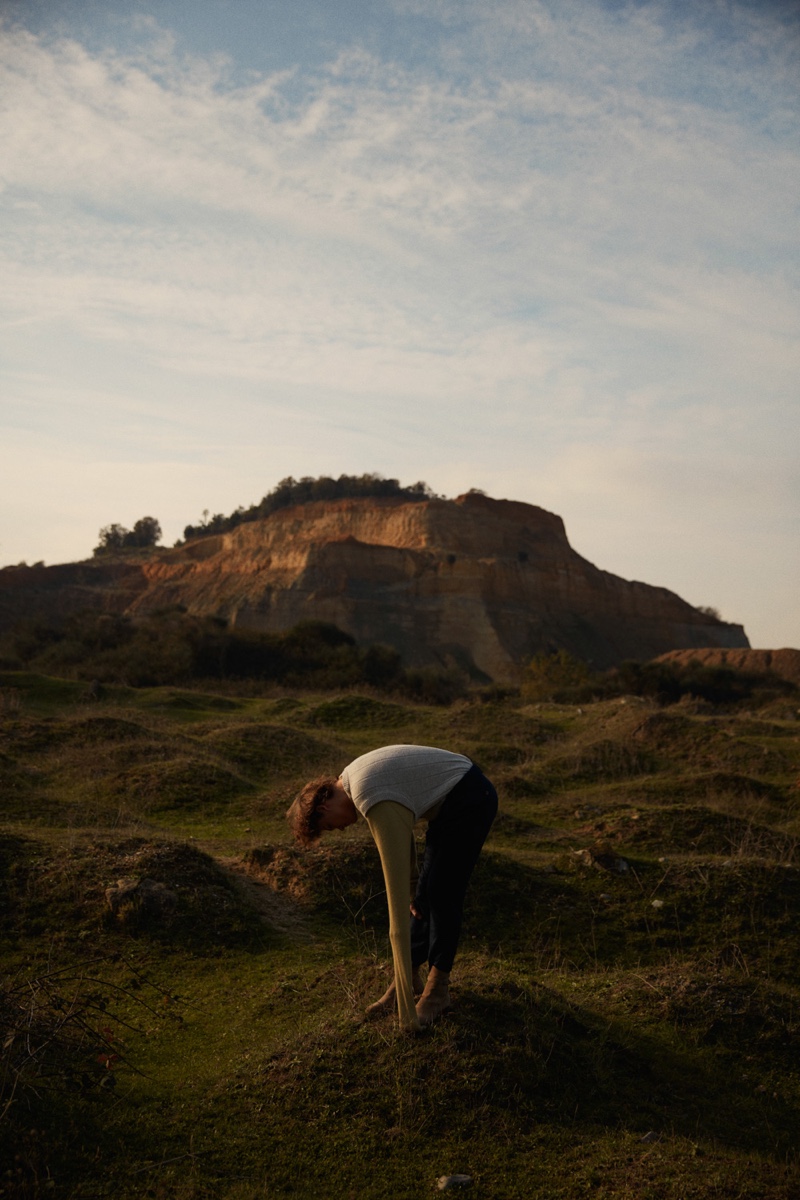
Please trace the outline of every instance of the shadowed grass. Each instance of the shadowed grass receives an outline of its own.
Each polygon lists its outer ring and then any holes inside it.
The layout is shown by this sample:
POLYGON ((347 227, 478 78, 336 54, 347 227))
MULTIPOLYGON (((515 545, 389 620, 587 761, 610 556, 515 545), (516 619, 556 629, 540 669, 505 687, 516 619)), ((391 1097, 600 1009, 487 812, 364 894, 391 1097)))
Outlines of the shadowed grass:
POLYGON ((523 706, 511 696, 458 702, 450 708, 391 703, 368 694, 231 697, 170 689, 111 689, 89 702, 84 685, 7 672, 0 679, 0 941, 6 982, 64 978, 36 1019, 50 1021, 38 1078, 29 1072, 0 1123, 1 1196, 186 1200, 268 1197, 416 1198, 433 1193, 438 1176, 460 1172, 473 1176, 472 1195, 497 1200, 570 1198, 793 1200, 800 1190, 795 1149, 800 1110, 799 1014, 800 878, 796 856, 800 726, 785 716, 661 710, 645 702, 523 706), (359 827, 309 854, 287 845, 282 812, 305 777, 342 768, 354 755, 389 740, 445 745, 479 760, 498 786, 502 810, 472 881, 453 984, 454 1011, 422 1038, 402 1037, 390 1019, 364 1024, 362 1011, 385 987, 391 972, 381 871, 371 840, 359 827), (58 1075, 59 1021, 88 994, 94 998, 97 1038, 69 1043, 69 1072, 58 1075), (113 912, 105 895, 121 881, 147 885, 113 912))

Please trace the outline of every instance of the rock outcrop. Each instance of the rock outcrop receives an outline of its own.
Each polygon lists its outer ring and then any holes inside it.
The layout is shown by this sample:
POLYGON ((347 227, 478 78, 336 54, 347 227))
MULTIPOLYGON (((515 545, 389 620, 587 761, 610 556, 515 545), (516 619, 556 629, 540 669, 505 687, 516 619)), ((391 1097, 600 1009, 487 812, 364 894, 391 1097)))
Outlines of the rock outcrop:
POLYGON ((224 534, 199 539, 170 550, 156 550, 140 559, 98 560, 61 567, 8 568, 0 573, 0 624, 22 615, 63 613, 89 607, 134 614, 180 604, 193 613, 221 616, 235 626, 278 632, 304 619, 331 621, 363 643, 379 642, 397 647, 407 665, 454 664, 471 672, 475 678, 510 679, 529 656, 562 648, 602 669, 629 658, 648 659, 672 649, 746 648, 749 644, 742 628, 699 611, 668 590, 626 580, 598 569, 570 548, 561 518, 540 508, 471 492, 454 500, 409 501, 393 497, 316 502, 284 509, 224 534))
POLYGON ((706 666, 716 667, 721 666, 756 675, 770 674, 800 686, 800 650, 789 648, 775 650, 709 647, 691 650, 674 650, 658 657, 663 661, 671 661, 681 665, 687 665, 692 661, 697 661, 706 666))

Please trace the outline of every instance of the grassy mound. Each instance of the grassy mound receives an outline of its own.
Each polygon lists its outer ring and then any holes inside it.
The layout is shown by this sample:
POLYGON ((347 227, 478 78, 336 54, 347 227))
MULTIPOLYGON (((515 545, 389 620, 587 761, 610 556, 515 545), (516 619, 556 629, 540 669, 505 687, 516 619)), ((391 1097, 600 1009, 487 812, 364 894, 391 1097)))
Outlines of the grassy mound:
POLYGON ((0 929, 13 945, 19 948, 40 937, 70 950, 83 943, 95 953, 112 954, 127 937, 145 935, 166 946, 189 948, 194 952, 217 954, 221 948, 261 941, 270 934, 251 907, 241 899, 229 877, 211 857, 196 848, 176 842, 153 842, 138 838, 101 842, 87 836, 72 844, 55 846, 34 838, 5 835, 0 838, 0 874, 3 904, 0 929), (129 884, 129 893, 120 905, 110 903, 119 880, 129 884), (136 887, 144 881, 151 890, 136 887))
POLYGON ((310 723, 333 729, 355 730, 368 729, 393 729, 407 723, 412 715, 408 709, 396 704, 376 700, 366 696, 353 694, 326 701, 316 706, 307 716, 310 723))
POLYGON ((222 757, 250 774, 270 777, 277 774, 295 776, 299 771, 318 772, 320 763, 336 756, 331 747, 320 739, 288 726, 250 723, 246 724, 231 724, 211 729, 203 735, 204 743, 222 757))

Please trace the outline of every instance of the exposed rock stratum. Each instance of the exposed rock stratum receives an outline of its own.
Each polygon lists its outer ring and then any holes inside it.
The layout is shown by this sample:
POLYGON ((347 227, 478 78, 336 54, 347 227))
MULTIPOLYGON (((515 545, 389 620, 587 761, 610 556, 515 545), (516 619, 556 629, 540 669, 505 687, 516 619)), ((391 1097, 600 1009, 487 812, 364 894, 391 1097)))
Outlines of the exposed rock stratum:
POLYGON ((696 609, 668 589, 625 580, 595 567, 570 547, 561 518, 536 506, 469 493, 456 499, 358 498, 315 502, 283 509, 224 534, 201 538, 171 550, 155 550, 143 558, 100 559, 54 567, 8 568, 0 572, 0 621, 4 626, 22 615, 50 615, 88 608, 135 614, 180 604, 193 614, 222 616, 235 626, 278 632, 306 619, 332 622, 364 644, 382 643, 397 647, 407 665, 458 665, 478 678, 511 679, 531 655, 564 649, 602 669, 631 658, 648 659, 673 649, 749 647, 743 628, 696 609))

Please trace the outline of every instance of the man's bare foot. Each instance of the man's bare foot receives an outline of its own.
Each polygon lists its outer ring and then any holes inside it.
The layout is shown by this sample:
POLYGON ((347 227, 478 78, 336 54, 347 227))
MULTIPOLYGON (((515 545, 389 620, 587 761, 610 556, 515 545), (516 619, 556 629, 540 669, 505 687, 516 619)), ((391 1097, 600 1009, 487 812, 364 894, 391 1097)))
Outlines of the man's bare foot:
MULTIPOLYGON (((365 1016, 369 1018, 381 1017, 396 1011, 396 991, 395 982, 393 981, 381 998, 366 1009, 365 1016)), ((412 987, 415 998, 423 994, 423 983, 419 972, 415 970, 412 975, 412 987)))
POLYGON ((374 1018, 383 1016, 394 1012, 396 1007, 396 990, 394 980, 392 982, 385 993, 375 1002, 367 1007, 364 1015, 368 1018, 374 1018))
POLYGON ((449 972, 443 972, 432 966, 429 972, 424 991, 416 1007, 417 1016, 422 1026, 430 1025, 450 1007, 449 980, 449 972))

